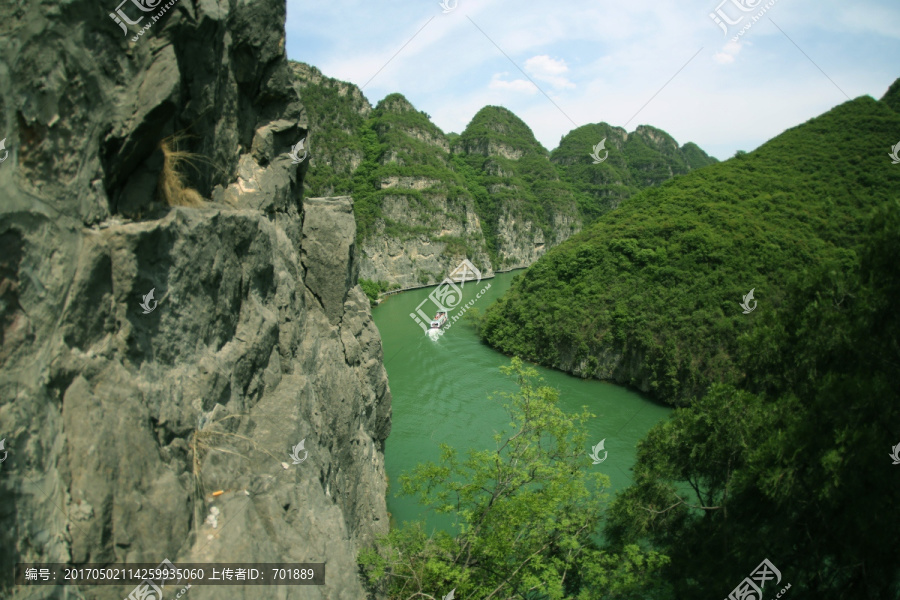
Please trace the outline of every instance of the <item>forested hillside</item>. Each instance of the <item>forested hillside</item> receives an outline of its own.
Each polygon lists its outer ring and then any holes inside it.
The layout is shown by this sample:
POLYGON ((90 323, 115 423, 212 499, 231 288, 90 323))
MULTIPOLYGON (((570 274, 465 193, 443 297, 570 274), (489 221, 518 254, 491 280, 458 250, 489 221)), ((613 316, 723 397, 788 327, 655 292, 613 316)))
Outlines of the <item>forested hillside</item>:
POLYGON ((897 197, 900 168, 892 165, 886 154, 900 136, 900 116, 885 102, 862 96, 779 135, 755 151, 697 171, 632 196, 585 231, 551 251, 519 278, 505 297, 487 311, 481 328, 485 341, 504 352, 587 377, 597 377, 631 384, 675 405, 704 390, 712 382, 736 382, 744 378, 744 368, 735 361, 740 336, 751 334, 759 321, 784 309, 787 289, 795 275, 834 261, 851 265, 863 240, 864 225, 874 209, 897 197), (753 289, 758 308, 745 315, 739 303, 753 289))
POLYGON ((766 557, 782 572, 783 579, 773 592, 791 583, 790 598, 875 600, 900 598, 900 521, 895 516, 900 497, 900 467, 891 460, 891 449, 900 442, 900 319, 895 306, 900 289, 900 205, 896 198, 877 210, 864 232, 866 243, 859 260, 826 260, 785 288, 781 311, 762 313, 752 330, 739 337, 736 354, 745 379, 737 386, 716 384, 707 395, 688 408, 679 409, 668 422, 656 426, 640 444, 634 474, 635 484, 615 500, 606 526, 612 548, 648 543, 671 559, 664 578, 675 586, 678 598, 722 598, 766 557))
POLYGON ((557 166, 563 180, 570 184, 575 191, 582 192, 580 207, 588 223, 617 206, 625 199, 644 188, 658 185, 676 176, 719 161, 707 155, 695 144, 689 143, 680 148, 674 139, 664 131, 648 126, 640 126, 630 135, 621 127, 600 123, 582 126, 568 133, 551 154, 551 159, 557 166), (599 158, 607 158, 597 165, 584 148, 592 148, 602 141, 605 149, 598 151, 599 158))
POLYGON ((500 269, 530 264, 542 254, 546 247, 552 247, 581 229, 583 221, 573 189, 560 179, 547 151, 535 138, 530 128, 513 113, 503 107, 489 106, 479 111, 459 137, 455 139, 452 148, 456 168, 466 176, 468 189, 473 190, 478 201, 476 205, 489 248, 500 269), (531 245, 510 243, 517 239, 527 240, 531 245), (525 262, 516 259, 521 256, 527 257, 525 262))
MULTIPOLYGON (((615 499, 604 528, 608 551, 614 554, 635 545, 660 551, 670 562, 663 565, 663 579, 677 598, 725 597, 766 558, 781 571, 780 585, 762 592, 769 598, 787 585, 792 598, 847 599, 900 599, 900 522, 892 515, 900 498, 900 479, 890 451, 900 440, 900 326, 895 305, 900 291, 900 169, 886 155, 900 137, 900 79, 879 102, 864 96, 789 130, 754 151, 633 196, 582 233, 549 252, 516 281, 506 297, 489 309, 480 325, 484 339, 501 350, 590 377, 612 378, 635 385, 670 403, 684 405, 640 442, 633 485, 615 499), (756 300, 743 300, 752 288, 756 300)), ((655 597, 670 597, 662 585, 655 597)))

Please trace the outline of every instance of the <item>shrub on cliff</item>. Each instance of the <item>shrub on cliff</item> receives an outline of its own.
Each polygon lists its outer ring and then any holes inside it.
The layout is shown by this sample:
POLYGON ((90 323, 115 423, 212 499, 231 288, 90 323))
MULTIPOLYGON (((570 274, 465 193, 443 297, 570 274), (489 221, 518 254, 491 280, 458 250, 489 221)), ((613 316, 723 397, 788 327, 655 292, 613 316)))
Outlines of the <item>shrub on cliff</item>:
POLYGON ((359 285, 370 301, 370 305, 373 307, 378 304, 378 300, 381 294, 387 291, 400 288, 399 284, 391 284, 385 280, 376 281, 360 278, 358 281, 359 285))

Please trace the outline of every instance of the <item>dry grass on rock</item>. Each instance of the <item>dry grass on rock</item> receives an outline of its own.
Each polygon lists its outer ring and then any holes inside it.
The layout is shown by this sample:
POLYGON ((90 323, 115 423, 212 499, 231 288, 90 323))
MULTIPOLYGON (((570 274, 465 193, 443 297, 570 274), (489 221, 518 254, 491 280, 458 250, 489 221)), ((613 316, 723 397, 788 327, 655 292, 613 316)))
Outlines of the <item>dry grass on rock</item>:
POLYGON ((163 168, 160 174, 158 184, 158 191, 162 200, 169 206, 177 206, 198 207, 204 205, 204 199, 195 189, 188 187, 182 169, 185 164, 192 164, 199 156, 198 154, 177 150, 178 137, 171 136, 161 141, 160 145, 164 158, 163 168))

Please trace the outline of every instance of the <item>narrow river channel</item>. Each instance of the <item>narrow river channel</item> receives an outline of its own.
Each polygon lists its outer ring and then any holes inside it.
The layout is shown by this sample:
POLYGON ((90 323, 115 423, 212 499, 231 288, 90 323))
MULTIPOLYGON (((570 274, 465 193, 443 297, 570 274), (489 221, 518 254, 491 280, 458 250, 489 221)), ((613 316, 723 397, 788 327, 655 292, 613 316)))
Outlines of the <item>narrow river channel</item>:
MULTIPOLYGON (((513 380, 499 372, 499 366, 509 364, 509 358, 482 344, 471 325, 463 320, 456 321, 438 340, 431 340, 409 315, 433 291, 433 286, 392 295, 372 311, 374 320, 382 336, 386 368, 393 397, 393 426, 386 445, 386 468, 390 483, 387 502, 394 524, 425 518, 429 528, 436 527, 452 532, 450 517, 426 515, 414 498, 397 496, 400 474, 411 471, 417 463, 439 459, 439 444, 445 443, 455 447, 464 458, 466 450, 495 448, 492 436, 498 431, 508 431, 509 418, 501 405, 501 399, 489 399, 499 391, 515 391, 513 380)), ((538 370, 545 384, 559 389, 562 408, 572 413, 585 405, 596 417, 589 422, 589 441, 592 446, 605 438, 606 460, 592 467, 608 475, 611 481, 610 494, 629 485, 638 441, 653 425, 666 418, 671 409, 647 399, 627 388, 595 380, 585 380, 539 366, 538 370)), ((487 285, 492 286, 473 304, 482 312, 508 289, 514 276, 515 272, 464 285, 462 307, 487 285)), ((429 300, 421 307, 424 312, 435 312, 429 300)), ((585 460, 590 464, 587 454, 591 448, 585 447, 585 460)))

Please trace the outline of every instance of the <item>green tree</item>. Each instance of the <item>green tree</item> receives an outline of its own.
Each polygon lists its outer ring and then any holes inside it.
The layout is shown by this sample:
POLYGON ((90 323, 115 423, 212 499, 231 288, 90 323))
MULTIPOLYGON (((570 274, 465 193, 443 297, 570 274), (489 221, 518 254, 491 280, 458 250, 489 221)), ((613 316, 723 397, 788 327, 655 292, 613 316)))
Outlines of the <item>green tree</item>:
POLYGON ((516 378, 518 393, 503 393, 513 432, 495 434, 495 449, 470 452, 464 461, 453 448, 442 444, 440 463, 425 463, 400 479, 403 494, 414 495, 432 511, 454 515, 459 532, 455 537, 440 531, 429 537, 420 523, 393 530, 379 548, 360 554, 364 570, 374 588, 395 598, 437 598, 455 588, 458 596, 468 600, 502 598, 593 599, 602 594, 604 598, 639 599, 669 597, 657 574, 668 558, 655 552, 644 552, 632 544, 614 555, 600 550, 594 541, 603 513, 608 477, 589 470, 584 422, 593 416, 586 410, 570 416, 558 408, 559 391, 540 384, 536 370, 515 359, 501 371, 516 378))
POLYGON ((382 290, 377 282, 360 278, 358 281, 359 285, 370 301, 370 305, 373 307, 377 305, 379 295, 382 290))
POLYGON ((894 200, 879 208, 871 219, 859 258, 852 255, 825 264, 812 275, 798 278, 787 290, 784 311, 764 318, 760 328, 742 337, 737 359, 746 376, 736 385, 714 385, 706 396, 688 408, 678 409, 671 420, 654 428, 640 444, 634 484, 611 507, 607 536, 617 545, 650 542, 673 558, 666 574, 681 597, 723 597, 765 557, 771 560, 794 587, 822 600, 900 598, 900 521, 894 516, 900 497, 900 480, 888 454, 900 438, 900 318, 895 307, 900 288, 900 203, 894 200))

